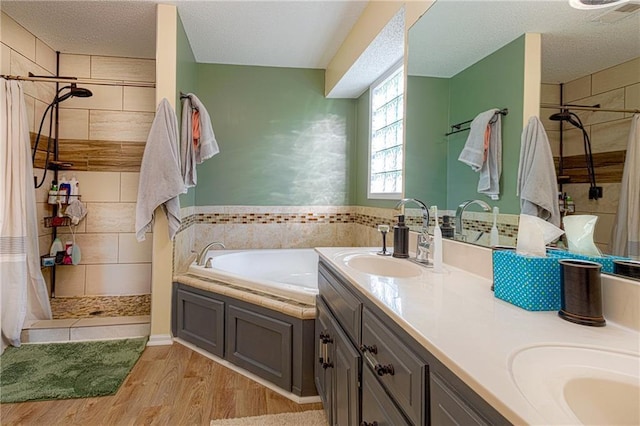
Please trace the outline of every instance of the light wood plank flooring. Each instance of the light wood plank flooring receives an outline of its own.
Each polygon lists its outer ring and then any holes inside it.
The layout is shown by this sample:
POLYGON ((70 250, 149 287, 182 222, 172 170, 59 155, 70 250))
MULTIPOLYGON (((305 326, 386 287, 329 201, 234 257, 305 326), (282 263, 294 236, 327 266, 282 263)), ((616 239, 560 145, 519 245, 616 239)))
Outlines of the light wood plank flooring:
POLYGON ((0 425, 140 425, 144 424, 173 425, 208 425, 211 419, 229 418, 302 411, 322 408, 321 403, 298 405, 263 386, 175 342, 172 346, 147 347, 130 374, 115 395, 95 398, 18 403, 0 405, 0 425))

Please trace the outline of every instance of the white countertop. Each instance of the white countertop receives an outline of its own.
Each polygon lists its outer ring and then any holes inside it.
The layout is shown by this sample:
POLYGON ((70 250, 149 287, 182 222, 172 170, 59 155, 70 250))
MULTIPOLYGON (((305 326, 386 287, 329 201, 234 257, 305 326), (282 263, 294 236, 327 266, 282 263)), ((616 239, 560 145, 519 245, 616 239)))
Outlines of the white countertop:
POLYGON ((357 288, 470 387, 513 424, 548 424, 554 422, 531 405, 511 378, 510 360, 513 355, 524 348, 541 345, 585 346, 636 354, 640 353, 640 333, 608 321, 606 327, 589 327, 568 322, 560 318, 555 311, 530 312, 496 298, 491 290, 491 281, 445 264, 445 274, 436 274, 426 267, 419 277, 403 279, 370 275, 351 268, 339 260, 342 255, 377 251, 373 249, 353 248, 316 248, 317 252, 357 288))

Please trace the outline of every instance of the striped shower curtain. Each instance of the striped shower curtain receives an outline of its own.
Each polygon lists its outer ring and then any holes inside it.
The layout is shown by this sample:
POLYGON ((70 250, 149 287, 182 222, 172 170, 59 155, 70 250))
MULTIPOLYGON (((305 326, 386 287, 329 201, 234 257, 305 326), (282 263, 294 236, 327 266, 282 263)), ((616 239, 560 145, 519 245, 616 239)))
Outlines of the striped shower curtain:
POLYGON ((31 161, 28 119, 22 86, 19 82, 0 79, 0 253, 0 325, 2 341, 0 353, 4 351, 7 345, 19 346, 21 330, 26 319, 51 319, 51 312, 46 285, 40 269, 35 194, 33 179, 33 166, 31 161))

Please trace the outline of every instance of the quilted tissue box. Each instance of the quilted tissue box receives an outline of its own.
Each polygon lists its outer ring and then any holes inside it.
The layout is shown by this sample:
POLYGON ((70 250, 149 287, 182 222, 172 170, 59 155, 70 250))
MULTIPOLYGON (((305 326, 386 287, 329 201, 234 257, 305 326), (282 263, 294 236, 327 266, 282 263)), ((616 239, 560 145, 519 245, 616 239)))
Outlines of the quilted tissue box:
POLYGON ((558 254, 550 254, 550 257, 537 257, 521 255, 509 250, 493 250, 493 257, 494 293, 496 297, 529 311, 546 311, 559 310, 561 306, 560 271, 559 259, 567 257, 558 254))

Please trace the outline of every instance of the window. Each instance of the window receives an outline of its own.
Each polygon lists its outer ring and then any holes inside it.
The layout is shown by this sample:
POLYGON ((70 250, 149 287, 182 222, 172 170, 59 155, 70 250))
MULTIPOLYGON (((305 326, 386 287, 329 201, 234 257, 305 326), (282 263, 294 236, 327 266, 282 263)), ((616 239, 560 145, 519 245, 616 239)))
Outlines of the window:
POLYGON ((369 177, 368 194, 369 198, 397 199, 402 197, 403 189, 403 110, 404 80, 403 66, 401 64, 393 69, 380 80, 373 84, 370 89, 370 116, 371 130, 369 142, 369 177))

